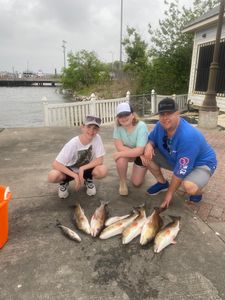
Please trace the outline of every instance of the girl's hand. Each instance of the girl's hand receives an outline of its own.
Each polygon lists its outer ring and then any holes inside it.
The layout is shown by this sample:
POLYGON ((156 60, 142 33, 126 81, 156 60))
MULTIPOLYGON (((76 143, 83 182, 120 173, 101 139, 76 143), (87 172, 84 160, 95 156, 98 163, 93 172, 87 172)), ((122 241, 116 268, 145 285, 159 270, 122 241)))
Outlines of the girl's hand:
POLYGON ((115 152, 113 155, 113 158, 116 162, 121 156, 120 157, 121 153, 119 152, 115 152))

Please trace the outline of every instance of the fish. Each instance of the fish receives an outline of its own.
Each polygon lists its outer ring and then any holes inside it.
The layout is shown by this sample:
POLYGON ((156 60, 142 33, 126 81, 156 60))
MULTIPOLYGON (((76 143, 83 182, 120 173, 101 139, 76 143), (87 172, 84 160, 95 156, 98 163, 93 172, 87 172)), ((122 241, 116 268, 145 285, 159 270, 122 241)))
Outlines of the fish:
POLYGON ((122 244, 127 244, 141 233, 142 229, 143 226, 146 220, 145 206, 138 208, 139 212, 139 216, 129 225, 123 230, 122 235, 122 244))
POLYGON ((96 209, 91 219, 90 225, 91 229, 91 235, 94 237, 98 236, 104 227, 105 221, 107 217, 108 212, 106 208, 109 202, 101 201, 101 202, 100 206, 96 209))
POLYGON ((139 215, 140 214, 138 210, 133 210, 131 214, 126 218, 122 220, 116 222, 108 226, 109 227, 104 228, 99 237, 101 239, 107 239, 114 236, 122 233, 124 229, 136 219, 139 215))
POLYGON ((57 220, 56 226, 60 228, 63 234, 68 238, 75 241, 80 242, 81 242, 81 239, 79 235, 74 231, 67 227, 63 225, 57 220))
POLYGON ((141 233, 140 239, 140 243, 141 245, 145 245, 150 242, 154 239, 156 235, 162 227, 163 225, 163 221, 159 214, 164 210, 166 209, 162 208, 155 207, 151 215, 147 217, 146 221, 143 226, 141 233))
POLYGON ((87 218, 84 213, 84 212, 79 203, 76 203, 75 206, 74 215, 73 217, 76 227, 80 230, 88 234, 92 233, 91 232, 91 230, 89 222, 87 218))
POLYGON ((155 238, 154 243, 154 252, 157 253, 158 253, 166 247, 171 244, 175 244, 176 243, 175 239, 177 235, 180 230, 180 219, 182 218, 178 217, 170 216, 173 221, 166 225, 163 229, 158 232, 155 238))
POLYGON ((116 222, 124 219, 130 216, 130 214, 126 214, 128 215, 118 216, 116 216, 108 218, 105 223, 105 226, 108 226, 116 222))

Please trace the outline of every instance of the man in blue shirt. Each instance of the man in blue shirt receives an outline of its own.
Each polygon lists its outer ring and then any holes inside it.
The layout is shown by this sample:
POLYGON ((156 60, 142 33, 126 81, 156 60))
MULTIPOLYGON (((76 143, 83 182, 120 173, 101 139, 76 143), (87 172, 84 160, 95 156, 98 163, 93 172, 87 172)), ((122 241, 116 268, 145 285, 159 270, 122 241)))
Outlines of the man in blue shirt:
POLYGON ((146 165, 158 182, 147 190, 148 195, 155 195, 163 191, 167 191, 163 202, 160 206, 167 208, 172 201, 173 195, 180 185, 190 196, 189 201, 198 202, 202 199, 202 189, 207 184, 217 165, 216 155, 213 149, 208 143, 200 131, 180 117, 178 110, 177 103, 171 98, 166 98, 161 100, 158 106, 159 120, 153 130, 148 137, 148 143, 146 146, 144 156, 146 165), (165 179, 160 168, 164 168, 173 171, 173 174, 170 183, 165 179))

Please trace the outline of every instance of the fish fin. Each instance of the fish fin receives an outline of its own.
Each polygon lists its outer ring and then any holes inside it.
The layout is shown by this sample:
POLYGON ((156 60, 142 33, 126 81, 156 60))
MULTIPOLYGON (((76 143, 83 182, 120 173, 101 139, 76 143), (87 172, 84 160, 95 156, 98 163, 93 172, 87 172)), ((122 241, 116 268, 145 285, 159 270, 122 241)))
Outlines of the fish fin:
POLYGON ((181 216, 179 216, 167 215, 174 221, 182 219, 181 218, 181 216))
POLYGON ((102 200, 101 199, 100 204, 103 205, 107 206, 110 202, 111 201, 106 201, 102 200))
POLYGON ((171 242, 171 244, 176 244, 177 242, 177 241, 173 239, 171 242))

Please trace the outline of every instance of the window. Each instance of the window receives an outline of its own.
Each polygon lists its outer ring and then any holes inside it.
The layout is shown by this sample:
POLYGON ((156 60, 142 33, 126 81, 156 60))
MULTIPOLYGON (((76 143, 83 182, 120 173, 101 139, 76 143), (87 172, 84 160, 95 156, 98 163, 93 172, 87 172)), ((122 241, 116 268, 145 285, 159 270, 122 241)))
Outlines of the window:
MULTIPOLYGON (((209 43, 200 45, 199 53, 199 57, 197 69, 197 73, 195 87, 195 91, 198 92, 205 92, 207 91, 209 75, 209 71, 210 65, 213 59, 213 54, 215 43, 214 41, 213 43, 209 43)), ((225 40, 224 40, 220 42, 219 59, 219 67, 217 75, 216 86, 216 92, 221 94, 225 94, 225 40)))

